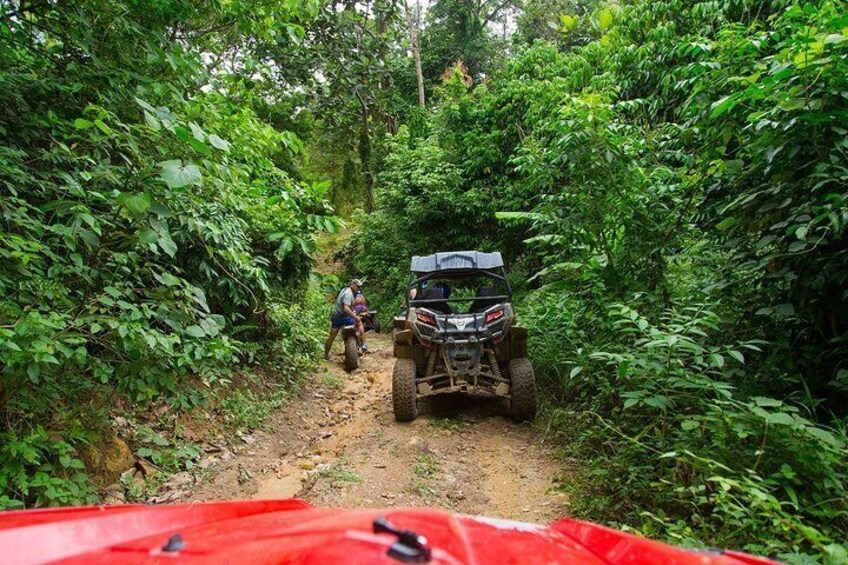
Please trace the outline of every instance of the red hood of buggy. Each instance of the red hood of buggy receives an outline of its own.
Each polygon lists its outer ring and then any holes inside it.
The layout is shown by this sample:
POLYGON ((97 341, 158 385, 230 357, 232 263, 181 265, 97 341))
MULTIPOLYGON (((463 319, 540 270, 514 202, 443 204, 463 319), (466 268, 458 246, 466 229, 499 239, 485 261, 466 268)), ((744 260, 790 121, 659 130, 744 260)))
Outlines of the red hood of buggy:
POLYGON ((548 564, 597 565, 606 564, 646 565, 650 564, 711 565, 769 564, 773 562, 733 552, 692 552, 577 520, 564 519, 548 526, 462 515, 431 509, 354 509, 314 508, 301 500, 276 500, 268 501, 240 501, 153 506, 133 505, 0 512, 0 561, 26 564, 31 563, 249 563, 398 565, 399 561, 388 555, 388 549, 397 539, 393 534, 373 534, 373 521, 382 516, 398 528, 412 530, 426 537, 432 551, 431 564, 548 564), (175 533, 180 535, 185 546, 177 552, 164 552, 162 548, 175 533))

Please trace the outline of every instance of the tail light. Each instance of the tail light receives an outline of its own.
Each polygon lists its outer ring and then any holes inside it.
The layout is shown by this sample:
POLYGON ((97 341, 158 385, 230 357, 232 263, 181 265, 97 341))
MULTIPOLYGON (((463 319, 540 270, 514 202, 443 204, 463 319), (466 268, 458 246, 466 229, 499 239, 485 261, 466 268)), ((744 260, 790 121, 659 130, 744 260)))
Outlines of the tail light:
POLYGON ((416 312, 417 319, 421 322, 428 325, 435 326, 438 324, 434 316, 426 313, 420 312, 416 312))
POLYGON ((503 317, 504 315, 503 310, 499 310, 488 313, 485 318, 485 323, 487 324, 503 317))

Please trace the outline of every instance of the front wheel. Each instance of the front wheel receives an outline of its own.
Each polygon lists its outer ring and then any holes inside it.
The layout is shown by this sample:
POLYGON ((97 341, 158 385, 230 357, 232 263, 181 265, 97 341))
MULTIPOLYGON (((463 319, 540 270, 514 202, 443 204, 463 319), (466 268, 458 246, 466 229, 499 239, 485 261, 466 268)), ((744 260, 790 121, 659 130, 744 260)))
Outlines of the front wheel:
POLYGON ((344 348, 345 352, 344 359, 344 366, 347 371, 353 371, 359 367, 358 341, 355 335, 350 335, 345 337, 344 342, 344 348))
POLYGON ((375 333, 381 333, 381 324, 379 319, 376 315, 372 315, 372 328, 375 333))
POLYGON ((535 376, 531 362, 526 358, 517 358, 509 361, 509 373, 511 385, 511 417, 519 421, 528 421, 534 419, 537 409, 535 376))
POLYGON ((409 359, 398 359, 395 363, 393 373, 393 382, 392 391, 394 416, 397 421, 406 422, 416 419, 418 412, 416 386, 416 366, 414 361, 409 359))

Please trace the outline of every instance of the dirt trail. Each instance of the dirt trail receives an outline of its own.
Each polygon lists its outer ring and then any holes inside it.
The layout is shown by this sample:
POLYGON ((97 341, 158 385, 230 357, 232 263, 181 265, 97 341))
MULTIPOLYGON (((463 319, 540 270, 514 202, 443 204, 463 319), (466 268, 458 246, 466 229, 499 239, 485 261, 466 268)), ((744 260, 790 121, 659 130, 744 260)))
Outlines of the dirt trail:
POLYGON ((498 415, 498 406, 482 400, 463 398, 442 398, 425 408, 418 420, 408 424, 395 423, 391 407, 391 373, 394 360, 388 338, 376 335, 370 342, 373 351, 363 358, 360 369, 349 375, 341 367, 340 342, 331 362, 325 363, 301 388, 299 394, 268 421, 264 430, 245 437, 246 446, 232 458, 211 469, 209 479, 196 487, 189 500, 301 497, 316 505, 353 507, 434 506, 461 512, 544 523, 567 514, 568 501, 563 495, 550 492, 556 477, 563 474, 563 463, 551 459, 538 434, 528 425, 517 424, 498 415))

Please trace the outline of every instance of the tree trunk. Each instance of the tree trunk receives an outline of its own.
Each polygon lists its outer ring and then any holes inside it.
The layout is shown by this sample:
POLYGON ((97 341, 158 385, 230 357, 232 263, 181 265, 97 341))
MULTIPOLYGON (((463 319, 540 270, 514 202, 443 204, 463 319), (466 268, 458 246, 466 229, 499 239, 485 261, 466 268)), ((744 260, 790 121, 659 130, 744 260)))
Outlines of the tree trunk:
MULTIPOLYGON (((411 46, 415 63, 418 88, 419 105, 422 109, 426 107, 424 84, 417 33, 417 24, 413 22, 412 14, 410 12, 407 0, 403 0, 409 29, 411 46)), ((416 18, 420 10, 416 0, 416 18)))
MULTIPOLYGON (((379 4, 375 0, 375 17, 379 17, 378 30, 378 35, 381 39, 380 42, 379 55, 383 69, 388 69, 387 59, 389 50, 387 41, 384 39, 387 35, 392 18, 396 16, 397 10, 397 0, 390 0, 387 5, 378 9, 379 4)), ((386 111, 386 108, 378 108, 375 117, 379 121, 385 123, 386 131, 391 134, 397 133, 397 120, 395 116, 386 111)), ((380 89, 385 92, 389 92, 392 87, 392 83, 391 78, 388 74, 384 74, 380 82, 380 89)))
POLYGON ((373 188, 374 184, 373 174, 371 170, 371 146, 370 133, 368 119, 368 108, 366 100, 357 89, 356 93, 360 101, 361 107, 361 126, 359 144, 359 154, 365 186, 364 205, 365 212, 370 213, 374 211, 375 203, 373 188))

